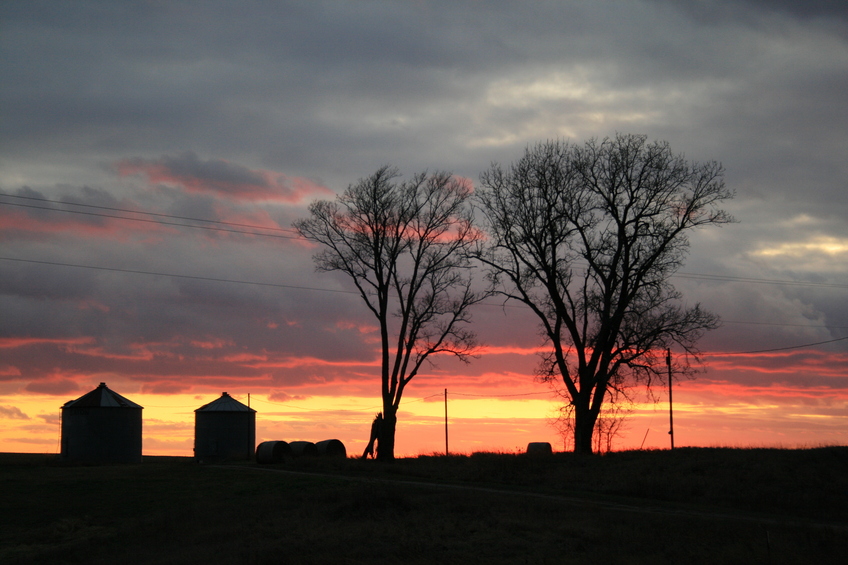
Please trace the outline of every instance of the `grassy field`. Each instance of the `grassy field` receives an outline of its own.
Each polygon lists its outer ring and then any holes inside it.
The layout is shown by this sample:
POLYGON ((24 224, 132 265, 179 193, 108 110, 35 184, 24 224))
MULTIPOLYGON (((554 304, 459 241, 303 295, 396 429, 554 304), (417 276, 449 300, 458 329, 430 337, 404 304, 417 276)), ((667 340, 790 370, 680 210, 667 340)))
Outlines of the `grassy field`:
POLYGON ((680 449, 669 451, 627 452, 587 457, 559 453, 549 457, 499 454, 401 459, 389 465, 357 460, 300 459, 276 465, 236 464, 209 466, 194 464, 190 459, 146 457, 141 465, 65 466, 51 456, 0 454, 0 563, 236 563, 240 564, 291 563, 647 563, 848 563, 848 446, 805 450, 739 449, 680 449))

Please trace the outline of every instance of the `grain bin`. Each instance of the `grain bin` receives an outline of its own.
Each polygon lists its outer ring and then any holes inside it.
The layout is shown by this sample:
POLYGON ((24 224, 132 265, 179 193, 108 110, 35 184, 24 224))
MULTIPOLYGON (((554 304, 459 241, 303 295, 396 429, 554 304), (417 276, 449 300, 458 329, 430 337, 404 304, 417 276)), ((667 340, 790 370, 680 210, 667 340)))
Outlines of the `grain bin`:
POLYGON ((318 454, 323 457, 335 457, 346 458, 346 449, 343 443, 337 439, 330 439, 318 442, 315 444, 318 454))
POLYGON ((97 388, 77 399, 66 403, 62 407, 61 444, 61 458, 70 461, 100 463, 140 463, 142 459, 142 413, 143 407, 114 392, 101 382, 97 388))
POLYGON ((195 459, 201 462, 250 459, 254 456, 255 436, 255 421, 256 411, 231 397, 227 392, 223 392, 220 398, 195 410, 195 459))
POLYGON ((264 464, 282 463, 287 458, 292 456, 292 450, 288 443, 284 441, 266 441, 259 444, 256 451, 256 459, 257 463, 264 464))

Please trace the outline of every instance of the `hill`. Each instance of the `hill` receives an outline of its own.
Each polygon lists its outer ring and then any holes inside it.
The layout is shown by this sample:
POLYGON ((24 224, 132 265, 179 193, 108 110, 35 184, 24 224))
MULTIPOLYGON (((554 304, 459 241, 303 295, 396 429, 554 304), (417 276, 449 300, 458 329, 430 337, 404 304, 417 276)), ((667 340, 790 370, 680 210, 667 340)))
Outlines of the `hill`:
POLYGON ((623 452, 587 458, 563 453, 547 457, 485 453, 468 456, 423 456, 386 464, 350 459, 299 459, 265 467, 251 463, 199 465, 186 458, 146 457, 141 465, 67 466, 52 456, 0 454, 0 478, 5 489, 0 505, 0 562, 5 563, 267 563, 806 563, 839 563, 848 559, 848 446, 801 450, 753 449, 691 449, 623 452))

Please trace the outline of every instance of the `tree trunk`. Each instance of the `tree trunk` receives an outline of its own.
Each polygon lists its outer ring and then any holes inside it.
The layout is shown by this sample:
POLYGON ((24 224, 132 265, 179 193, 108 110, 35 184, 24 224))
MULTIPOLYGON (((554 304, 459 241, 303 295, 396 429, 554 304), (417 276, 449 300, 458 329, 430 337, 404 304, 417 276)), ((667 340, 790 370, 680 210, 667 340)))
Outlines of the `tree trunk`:
POLYGON ((390 461, 394 460, 394 454, 395 436, 397 421, 396 411, 393 409, 384 411, 383 422, 381 428, 378 442, 376 459, 380 461, 390 461))
POLYGON ((587 402, 585 404, 581 402, 576 402, 574 406, 574 452, 581 454, 589 454, 593 453, 592 442, 596 418, 587 402))

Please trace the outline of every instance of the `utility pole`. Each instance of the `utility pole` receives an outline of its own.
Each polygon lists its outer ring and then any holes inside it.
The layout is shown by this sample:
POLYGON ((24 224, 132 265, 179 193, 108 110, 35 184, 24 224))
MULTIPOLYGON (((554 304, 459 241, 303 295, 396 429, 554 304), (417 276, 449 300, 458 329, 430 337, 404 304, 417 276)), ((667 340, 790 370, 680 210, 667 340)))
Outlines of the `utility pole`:
POLYGON ((669 416, 670 428, 669 432, 672 451, 674 448, 673 413, 672 392, 672 380, 671 357, 670 349, 667 349, 666 362, 668 370, 668 382, 669 402, 669 416))
POLYGON ((447 387, 444 391, 445 415, 445 450, 446 456, 449 455, 448 438, 448 415, 447 392, 447 387))

